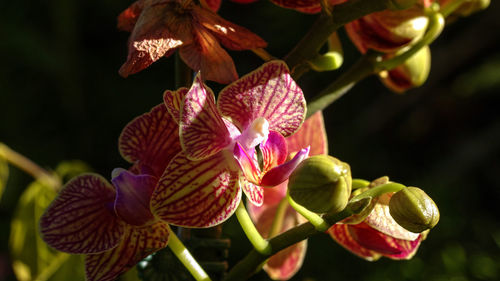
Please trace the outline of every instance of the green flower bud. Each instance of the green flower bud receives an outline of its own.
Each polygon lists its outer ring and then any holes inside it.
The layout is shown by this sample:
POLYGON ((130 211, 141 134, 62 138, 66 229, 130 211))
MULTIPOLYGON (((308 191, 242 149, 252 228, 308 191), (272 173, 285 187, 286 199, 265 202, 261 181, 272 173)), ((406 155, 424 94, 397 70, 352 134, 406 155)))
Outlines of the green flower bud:
POLYGON ((407 187, 396 193, 391 198, 389 204, 390 214, 398 224, 409 231, 416 233, 419 233, 432 228, 438 223, 440 215, 437 206, 429 196, 422 190, 416 187, 407 187))
POLYGON ((333 157, 325 155, 317 155, 306 159, 296 168, 289 178, 289 194, 294 201, 311 211, 317 213, 338 212, 344 209, 348 202, 351 191, 352 180, 349 165, 333 157))

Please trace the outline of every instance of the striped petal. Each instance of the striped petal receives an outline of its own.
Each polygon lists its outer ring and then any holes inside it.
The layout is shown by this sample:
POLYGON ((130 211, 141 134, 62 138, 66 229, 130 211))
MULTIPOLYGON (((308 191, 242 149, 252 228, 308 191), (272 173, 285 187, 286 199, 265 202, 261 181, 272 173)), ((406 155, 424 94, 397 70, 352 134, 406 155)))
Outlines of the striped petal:
POLYGON ((87 281, 109 281, 114 280, 120 275, 132 267, 144 258, 153 253, 167 246, 169 235, 169 229, 167 224, 163 222, 157 222, 157 223, 144 227, 139 228, 130 226, 127 227, 125 235, 119 245, 111 250, 98 254, 90 254, 86 256, 85 261, 87 281))
POLYGON ((189 90, 189 89, 182 87, 175 91, 166 90, 163 95, 164 103, 168 111, 175 122, 178 123, 180 122, 180 115, 181 107, 182 107, 185 96, 189 90))
POLYGON ((296 272, 300 269, 303 263, 305 256, 307 248, 307 240, 303 240, 279 252, 271 257, 264 266, 263 268, 267 273, 271 279, 276 280, 287 280, 294 276, 296 272))
POLYGON ((381 255, 362 246, 355 240, 353 238, 350 233, 348 229, 348 224, 335 224, 327 230, 327 231, 333 239, 343 247, 354 254, 366 260, 370 261, 374 261, 380 259, 381 255))
POLYGON ((237 161, 242 172, 245 178, 250 182, 256 184, 260 184, 260 178, 261 172, 257 165, 254 161, 252 156, 248 154, 242 146, 237 142, 234 147, 234 156, 237 161))
POLYGON ((300 126, 304 120, 306 105, 302 91, 291 77, 288 68, 284 62, 280 61, 271 61, 234 82, 222 90, 219 95, 218 106, 221 113, 231 119, 236 126, 242 131, 252 124, 254 120, 260 117, 264 117, 269 123, 269 129, 276 131, 286 137, 294 133, 300 126))
POLYGON ((178 134, 178 126, 167 111, 165 105, 161 104, 151 109, 151 111, 140 116, 131 121, 123 130, 119 138, 119 150, 123 158, 131 163, 137 163, 141 171, 144 168, 152 170, 155 176, 159 177, 163 172, 169 162, 181 149, 178 134))
POLYGON ((124 170, 111 180, 116 189, 116 197, 114 205, 115 211, 118 216, 127 223, 136 226, 144 225, 154 219, 149 206, 151 195, 157 183, 157 178, 149 175, 135 175, 125 170, 124 170))
POLYGON ((180 124, 180 134, 181 144, 187 157, 192 160, 200 160, 212 156, 230 144, 231 140, 228 130, 215 105, 215 98, 212 90, 204 85, 200 73, 195 78, 191 88, 186 95, 181 113, 180 124))
POLYGON ((374 229, 365 223, 361 223, 356 225, 348 225, 348 231, 352 238, 361 246, 376 252, 382 255, 396 259, 409 259, 414 255, 420 243, 420 239, 412 241, 394 238, 384 234, 374 229))
POLYGON ((309 153, 309 147, 301 150, 295 155, 293 159, 285 163, 275 167, 265 173, 261 180, 260 185, 266 187, 272 187, 282 183, 283 182, 288 179, 291 174, 295 169, 304 159, 308 157, 309 153))
POLYGON ((115 196, 115 190, 105 179, 96 174, 84 174, 73 179, 67 183, 49 207, 42 216, 40 220, 41 235, 44 241, 52 247, 58 250, 71 253, 98 253, 115 247, 120 241, 124 233, 124 224, 114 213, 112 207, 115 196))
POLYGON ((283 164, 286 160, 288 151, 287 150, 287 143, 284 137, 280 134, 274 131, 270 131, 268 136, 267 141, 259 146, 261 150, 262 154, 263 162, 263 171, 265 172, 279 165, 283 164))
POLYGON ((215 13, 195 6, 193 15, 200 22, 202 26, 210 30, 225 47, 232 50, 249 50, 257 48, 265 48, 267 45, 266 41, 251 31, 245 28, 225 20, 215 13))
POLYGON ((389 202, 392 195, 387 193, 377 198, 377 202, 373 209, 364 221, 367 224, 371 227, 389 236, 399 239, 412 241, 417 239, 419 236, 419 234, 411 232, 407 230, 402 227, 394 220, 390 214, 389 207, 389 202))
POLYGON ((291 136, 286 139, 288 145, 288 149, 289 153, 293 152, 297 152, 306 147, 310 145, 310 150, 309 154, 312 155, 328 154, 328 149, 327 136, 324 124, 323 115, 321 111, 314 114, 307 119, 305 121, 297 132, 291 136))
POLYGON ((219 153, 211 157, 198 161, 190 161, 184 153, 180 153, 172 160, 159 182, 152 196, 151 207, 153 213, 161 219, 169 223, 181 226, 194 227, 210 227, 221 223, 231 216, 240 202, 241 196, 241 189, 238 185, 238 174, 237 170, 229 166, 229 162, 234 161, 232 154, 219 153))
POLYGON ((244 177, 240 177, 240 185, 247 198, 250 203, 256 206, 260 206, 263 204, 264 198, 264 190, 261 186, 257 185, 254 184, 250 182, 244 177))

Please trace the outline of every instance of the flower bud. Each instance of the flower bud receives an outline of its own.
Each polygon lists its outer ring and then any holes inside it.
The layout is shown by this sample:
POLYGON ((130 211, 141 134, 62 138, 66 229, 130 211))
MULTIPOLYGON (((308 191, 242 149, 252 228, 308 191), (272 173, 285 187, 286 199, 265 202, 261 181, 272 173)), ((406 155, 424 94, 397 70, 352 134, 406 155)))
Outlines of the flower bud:
POLYGON ((384 85, 391 90, 398 93, 401 93, 412 88, 421 86, 427 79, 430 71, 431 61, 431 55, 429 47, 425 46, 402 64, 389 71, 383 71, 379 73, 379 77, 384 85))
POLYGON ((437 206, 429 196, 422 190, 416 187, 407 187, 396 193, 391 198, 389 204, 390 214, 398 224, 409 231, 416 233, 419 233, 432 228, 438 223, 440 215, 437 206))
POLYGON ((319 213, 334 212, 338 212, 342 210, 346 207, 351 191, 351 186, 352 180, 349 165, 333 157, 325 155, 317 155, 305 159, 295 170, 290 176, 288 186, 290 195, 294 201, 313 212, 319 213))

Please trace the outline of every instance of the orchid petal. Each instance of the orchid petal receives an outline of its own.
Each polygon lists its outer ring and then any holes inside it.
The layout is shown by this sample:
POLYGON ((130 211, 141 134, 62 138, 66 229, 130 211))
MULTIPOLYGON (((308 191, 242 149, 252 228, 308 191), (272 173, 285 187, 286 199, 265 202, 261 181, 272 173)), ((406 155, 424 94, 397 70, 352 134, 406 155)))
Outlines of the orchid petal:
POLYGON ((396 259, 408 259, 412 257, 418 248, 420 241, 419 237, 413 241, 399 239, 386 235, 374 229, 365 223, 361 223, 356 225, 350 225, 347 227, 350 234, 357 243, 361 246, 374 251, 382 255, 396 259))
POLYGON ((140 15, 130 36, 129 41, 127 61, 121 67, 119 71, 120 75, 124 77, 138 72, 144 69, 162 57, 170 55, 175 48, 191 43, 193 39, 191 33, 192 26, 191 19, 180 17, 173 15, 174 12, 168 4, 161 4, 145 6, 140 15))
MULTIPOLYGON (((305 13, 313 14, 318 13, 321 11, 321 5, 319 0, 271 0, 273 3, 284 8, 287 8, 296 10, 305 13)), ((336 5, 344 2, 347 0, 329 0, 330 5, 336 5)))
POLYGON ((144 1, 145 0, 140 0, 131 4, 127 9, 120 13, 118 17, 118 23, 117 25, 118 29, 125 31, 131 32, 133 29, 143 9, 144 1))
POLYGON ((238 163, 240 167, 243 174, 247 180, 255 184, 260 184, 260 171, 253 159, 245 150, 239 143, 236 143, 234 147, 234 156, 238 163))
POLYGON ((113 187, 103 178, 96 174, 84 174, 73 179, 67 183, 40 219, 41 236, 45 242, 55 249, 71 253, 98 253, 115 247, 120 241, 124 233, 124 225, 119 218, 115 216, 111 207, 115 197, 115 192, 113 187))
POLYGON ((167 224, 163 222, 157 222, 157 223, 140 228, 129 226, 128 227, 121 243, 116 247, 109 251, 98 254, 88 254, 85 259, 87 280, 92 281, 108 281, 115 280, 120 274, 125 272, 147 256, 167 246, 169 235, 169 229, 167 224))
POLYGON ((166 90, 164 93, 163 97, 165 106, 166 106, 169 113, 175 122, 178 124, 180 123, 180 113, 183 103, 185 96, 189 90, 190 89, 184 88, 186 87, 182 87, 175 91, 166 90))
POLYGON ((381 255, 375 252, 361 246, 351 235, 348 230, 348 225, 344 224, 336 224, 331 226, 327 231, 334 240, 343 247, 354 254, 366 260, 370 261, 374 261, 380 259, 381 255))
POLYGON ((114 206, 116 214, 123 220, 129 224, 136 226, 144 225, 154 218, 149 208, 151 195, 157 182, 157 178, 149 175, 135 175, 125 170, 111 180, 116 189, 116 197, 114 206))
POLYGON ((218 82, 218 83, 225 84, 229 83, 237 79, 238 77, 234 63, 232 59, 226 51, 222 48, 217 40, 209 31, 202 28, 193 29, 195 43, 183 46, 180 50, 180 55, 184 62, 191 68, 196 71, 200 70, 203 74, 205 79, 218 82))
MULTIPOLYGON (((199 2, 205 2, 208 7, 211 11, 216 12, 219 10, 221 4, 221 0, 202 0, 199 2)), ((197 8, 199 7, 197 6, 196 6, 197 8)), ((199 9, 201 9, 200 7, 199 9)))
POLYGON ((272 168, 282 164, 286 161, 288 151, 287 150, 287 142, 284 137, 280 134, 274 131, 270 131, 267 141, 263 144, 259 145, 261 150, 263 159, 263 172, 266 172, 272 168))
POLYGON ((258 185, 256 185, 252 183, 245 178, 244 177, 240 177, 240 185, 247 198, 250 203, 256 206, 260 206, 263 204, 264 200, 264 191, 262 187, 258 185))
POLYGON ((371 227, 389 236, 399 239, 412 241, 416 240, 420 234, 411 232, 405 229, 401 226, 394 220, 390 214, 389 205, 389 201, 392 194, 384 194, 378 198, 374 208, 366 218, 364 221, 367 224, 371 227))
POLYGON ((220 92, 218 100, 218 107, 221 113, 231 119, 236 126, 242 131, 252 124, 254 120, 260 117, 264 117, 269 123, 269 129, 276 131, 286 137, 294 133, 300 126, 304 119, 306 108, 306 104, 302 91, 290 76, 288 68, 284 62, 280 61, 272 61, 265 64, 226 87, 220 92))
POLYGON ((267 273, 271 279, 276 280, 287 280, 289 279, 298 272, 302 265, 306 254, 307 246, 307 240, 304 240, 285 249, 280 251, 269 259, 263 268, 267 273))
POLYGON ((154 175, 159 177, 169 162, 181 149, 178 134, 178 126, 174 121, 163 104, 154 107, 151 111, 140 116, 131 121, 123 130, 119 138, 119 149, 121 154, 124 159, 131 163, 138 162, 139 170, 146 166, 153 170, 154 175))
POLYGON ((192 160, 200 160, 212 156, 230 144, 231 140, 228 130, 215 105, 215 100, 214 95, 210 88, 206 87, 203 82, 199 73, 195 78, 191 88, 186 95, 181 113, 180 126, 180 134, 181 144, 188 158, 192 160))
POLYGON ((286 139, 288 145, 288 149, 289 153, 298 151, 305 147, 310 146, 310 150, 309 155, 313 155, 328 154, 328 149, 327 136, 324 124, 323 115, 321 111, 319 111, 312 115, 307 119, 305 121, 297 132, 291 136, 286 139))
POLYGON ((241 200, 241 189, 238 185, 238 172, 229 166, 228 162, 233 160, 232 155, 221 153, 199 161, 190 161, 182 151, 172 160, 159 182, 152 196, 151 205, 152 212, 162 220, 177 225, 191 227, 210 227, 221 223, 232 215, 241 200))
POLYGON ((225 47, 232 50, 249 50, 257 48, 265 48, 267 45, 266 41, 254 33, 245 28, 225 20, 216 14, 208 10, 198 7, 194 7, 195 12, 193 13, 196 19, 200 22, 202 26, 210 30, 225 47))
POLYGON ((296 154, 293 159, 285 163, 275 167, 270 170, 266 172, 262 178, 260 185, 266 187, 270 187, 275 186, 283 182, 288 179, 290 175, 295 169, 304 159, 308 157, 309 153, 309 147, 304 149, 303 149, 296 154))

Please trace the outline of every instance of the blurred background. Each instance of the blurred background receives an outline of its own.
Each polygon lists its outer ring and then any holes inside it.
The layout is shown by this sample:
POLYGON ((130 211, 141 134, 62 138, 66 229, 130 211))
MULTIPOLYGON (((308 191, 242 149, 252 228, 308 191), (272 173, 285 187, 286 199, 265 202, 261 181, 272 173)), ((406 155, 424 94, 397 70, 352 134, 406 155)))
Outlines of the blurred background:
MULTIPOLYGON (((394 181, 423 188, 437 203, 441 212, 441 221, 428 237, 412 260, 366 262, 347 252, 326 235, 311 237, 304 266, 292 280, 454 280, 500 280, 500 191, 498 183, 500 166, 500 2, 494 0, 486 11, 450 23, 431 47, 432 65, 430 77, 423 86, 401 95, 390 92, 373 76, 360 83, 324 112, 329 141, 330 154, 350 164, 354 177, 371 180, 387 174, 394 181)), ((80 160, 95 172, 108 176, 113 168, 129 166, 118 154, 117 140, 121 130, 130 120, 162 102, 162 91, 174 88, 174 58, 164 58, 147 69, 126 79, 119 76, 117 71, 126 58, 126 44, 129 33, 116 30, 116 16, 132 2, 103 0, 73 1, 60 0, 40 1, 19 0, 2 3, 0 23, 0 141, 49 170, 55 170, 63 161, 80 160)), ((240 5, 227 1, 223 2, 220 13, 224 18, 249 28, 269 42, 269 53, 279 57, 287 53, 317 17, 279 8, 262 0, 248 5, 240 5)), ((18 280, 13 273, 9 242, 12 219, 23 192, 34 179, 10 165, 9 174, 0 203, 0 280, 18 280)), ((341 29, 340 33, 345 53, 345 64, 340 71, 306 75, 298 81, 307 97, 312 97, 356 60, 359 54, 341 29)), ((249 251, 250 246, 233 217, 224 227, 224 236, 233 239, 229 262, 232 266, 249 251)), ((251 52, 231 52, 239 73, 243 74, 258 66, 262 61, 251 52)), ((250 280, 267 280, 267 275, 261 271, 250 280)), ((212 83, 213 89, 221 89, 220 85, 212 83)))

